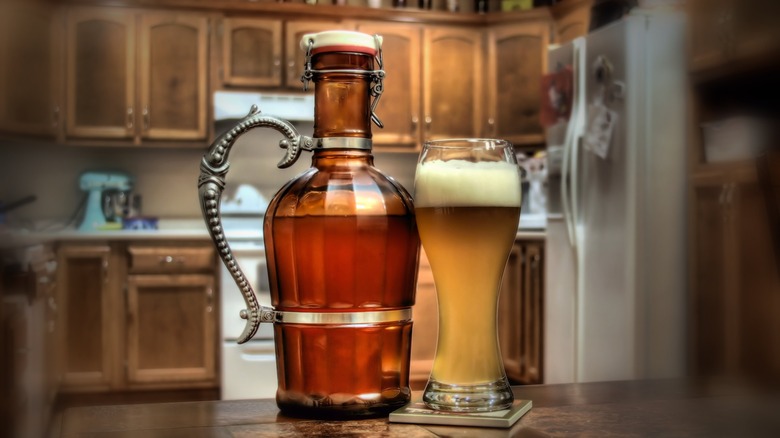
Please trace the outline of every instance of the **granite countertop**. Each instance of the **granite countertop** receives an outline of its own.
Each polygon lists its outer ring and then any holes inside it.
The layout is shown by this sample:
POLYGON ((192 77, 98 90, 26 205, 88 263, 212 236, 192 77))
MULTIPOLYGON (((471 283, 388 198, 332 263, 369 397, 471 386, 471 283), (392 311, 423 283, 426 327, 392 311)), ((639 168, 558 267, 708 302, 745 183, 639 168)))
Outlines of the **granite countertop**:
POLYGON ((90 436, 103 437, 121 436, 125 438, 157 436, 174 437, 328 436, 437 437, 529 437, 572 436, 780 436, 780 422, 777 417, 777 399, 752 397, 746 388, 702 381, 674 380, 651 380, 527 386, 513 387, 515 398, 533 401, 534 408, 510 429, 415 425, 390 423, 384 418, 355 421, 321 421, 290 418, 280 414, 272 399, 254 400, 218 401, 73 408, 65 412, 60 429, 60 437, 90 436))

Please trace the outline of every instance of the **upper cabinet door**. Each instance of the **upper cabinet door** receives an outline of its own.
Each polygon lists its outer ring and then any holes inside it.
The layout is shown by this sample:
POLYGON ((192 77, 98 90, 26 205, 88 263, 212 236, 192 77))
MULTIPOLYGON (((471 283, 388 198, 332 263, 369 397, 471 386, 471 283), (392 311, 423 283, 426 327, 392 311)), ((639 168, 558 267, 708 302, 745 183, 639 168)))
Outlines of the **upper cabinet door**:
POLYGON ((119 138, 132 138, 134 134, 135 58, 135 15, 123 9, 100 9, 70 9, 67 18, 67 119, 66 134, 76 137, 119 138))
POLYGON ((146 139, 177 140, 193 140, 204 139, 207 134, 207 46, 208 22, 207 17, 174 13, 147 13, 141 17, 139 63, 141 117, 141 136, 146 139))
POLYGON ((426 28, 424 32, 424 109, 425 139, 431 139, 453 137, 475 137, 481 133, 482 105, 482 72, 484 68, 482 57, 482 33, 471 29, 439 27, 440 28, 426 28))
POLYGON ((51 8, 38 4, 12 4, 4 3, 0 8, 0 127, 3 131, 43 136, 55 136, 60 128, 61 109, 59 95, 60 86, 57 80, 61 80, 58 61, 61 26, 51 8))
POLYGON ((420 26, 405 24, 361 23, 356 27, 358 31, 371 34, 380 34, 383 38, 383 67, 386 73, 383 92, 376 111, 384 125, 384 129, 373 127, 373 141, 375 145, 399 146, 408 149, 416 148, 420 138, 420 99, 421 57, 420 53, 421 39, 420 26))
POLYGON ((224 84, 235 86, 262 86, 277 87, 282 85, 282 23, 277 20, 245 19, 241 18, 225 18, 224 23, 222 45, 224 84))
MULTIPOLYGON (((285 23, 285 43, 286 87, 300 91, 304 88, 300 79, 303 73, 305 54, 300 47, 300 41, 305 34, 325 31, 330 30, 344 30, 344 26, 338 23, 330 22, 323 22, 295 21, 285 23)), ((313 90, 313 84, 310 84, 309 90, 313 90)))
POLYGON ((541 96, 540 87, 542 73, 547 60, 547 47, 549 40, 549 23, 545 21, 508 25, 494 28, 489 31, 488 56, 488 77, 486 82, 488 89, 488 125, 487 136, 505 139, 517 145, 543 143, 543 129, 539 121, 541 96))
POLYGON ((555 35, 557 44, 564 44, 571 41, 577 37, 584 36, 588 33, 590 22, 591 9, 593 4, 593 0, 576 0, 556 4, 551 10, 555 20, 555 35))

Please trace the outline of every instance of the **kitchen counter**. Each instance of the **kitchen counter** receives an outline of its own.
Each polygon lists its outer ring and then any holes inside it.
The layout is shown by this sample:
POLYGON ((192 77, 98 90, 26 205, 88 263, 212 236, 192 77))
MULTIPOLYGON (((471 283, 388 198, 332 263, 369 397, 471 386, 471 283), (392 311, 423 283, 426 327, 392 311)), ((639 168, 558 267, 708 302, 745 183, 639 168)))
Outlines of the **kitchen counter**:
POLYGON ((152 436, 181 437, 308 436, 378 436, 412 438, 416 437, 461 436, 498 437, 601 436, 780 436, 768 432, 780 432, 776 404, 750 397, 744 389, 722 384, 676 380, 657 380, 526 386, 512 387, 516 398, 533 400, 534 408, 510 429, 495 429, 443 426, 427 426, 389 423, 385 418, 356 421, 332 422, 296 419, 281 415, 272 399, 198 402, 73 408, 65 412, 60 429, 61 437, 94 436, 148 437, 152 436))
MULTIPOLYGON (((198 219, 160 219, 158 230, 123 230, 101 231, 80 231, 75 228, 69 228, 57 231, 44 231, 40 232, 28 231, 8 231, 0 234, 1 239, 0 248, 27 246, 42 243, 62 241, 93 241, 128 240, 210 240, 209 236, 202 220, 198 219)), ((229 239, 237 238, 242 239, 262 239, 261 223, 259 219, 256 229, 250 232, 244 231, 230 231, 233 227, 229 224, 225 226, 229 239)), ((516 235, 516 239, 537 240, 546 238, 546 230, 532 230, 520 229, 516 235)))
POLYGON ((523 229, 518 231, 516 235, 516 239, 535 240, 541 240, 546 238, 546 232, 544 229, 538 230, 525 230, 523 229))
POLYGON ((62 241, 97 241, 120 240, 191 240, 210 239, 203 221, 199 219, 178 219, 166 220, 160 219, 158 230, 126 230, 80 231, 74 227, 55 231, 27 231, 11 230, 4 233, 1 245, 6 248, 26 246, 43 243, 62 241))

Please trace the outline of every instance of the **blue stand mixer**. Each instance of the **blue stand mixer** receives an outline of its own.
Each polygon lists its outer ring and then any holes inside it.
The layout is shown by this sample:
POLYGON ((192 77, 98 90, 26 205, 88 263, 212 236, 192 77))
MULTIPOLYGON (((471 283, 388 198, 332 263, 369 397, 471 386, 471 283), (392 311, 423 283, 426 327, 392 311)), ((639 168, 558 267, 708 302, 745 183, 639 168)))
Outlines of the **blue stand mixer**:
MULTIPOLYGON (((115 195, 121 195, 124 199, 128 199, 128 192, 133 188, 133 178, 126 174, 118 172, 84 172, 80 178, 80 188, 88 193, 88 196, 84 218, 79 228, 80 231, 88 231, 103 230, 109 228, 109 223, 115 223, 118 215, 115 213, 116 203, 115 195)), ((121 229, 121 216, 118 221, 121 229)))

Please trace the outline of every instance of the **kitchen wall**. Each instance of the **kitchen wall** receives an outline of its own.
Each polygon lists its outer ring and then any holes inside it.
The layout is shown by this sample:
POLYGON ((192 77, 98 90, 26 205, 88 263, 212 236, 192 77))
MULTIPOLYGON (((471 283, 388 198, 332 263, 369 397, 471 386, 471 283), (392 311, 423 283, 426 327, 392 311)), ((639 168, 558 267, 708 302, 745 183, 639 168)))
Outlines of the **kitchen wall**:
MULTIPOLYGON (((16 223, 34 220, 64 220, 72 214, 84 194, 78 187, 79 174, 87 170, 110 170, 128 172, 136 177, 136 191, 143 196, 143 214, 171 218, 200 217, 196 183, 203 149, 172 149, 93 147, 80 147, 25 142, 16 144, 0 143, 0 155, 5 169, 0 174, 0 200, 9 201, 28 194, 38 195, 38 202, 21 208, 7 218, 16 223)), ((277 146, 282 135, 268 129, 257 129, 245 135, 239 140, 230 156, 231 168, 228 178, 228 190, 240 183, 250 183, 261 189, 269 199, 282 184, 310 166, 310 153, 304 152, 296 165, 284 170, 277 169, 276 164, 284 152, 277 146)), ((417 153, 376 153, 375 165, 395 178, 411 191, 417 153)), ((311 123, 298 126, 302 133, 312 132, 311 123)))

